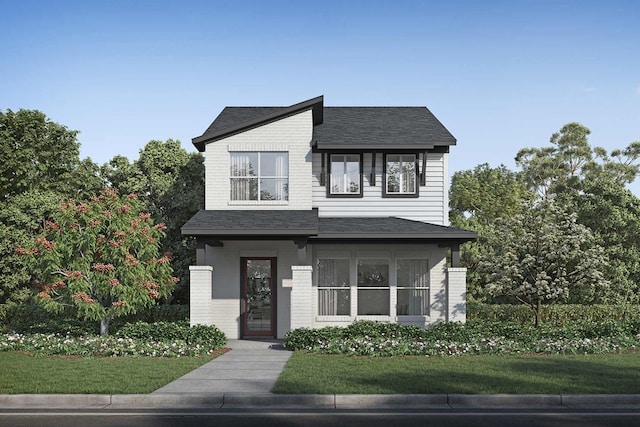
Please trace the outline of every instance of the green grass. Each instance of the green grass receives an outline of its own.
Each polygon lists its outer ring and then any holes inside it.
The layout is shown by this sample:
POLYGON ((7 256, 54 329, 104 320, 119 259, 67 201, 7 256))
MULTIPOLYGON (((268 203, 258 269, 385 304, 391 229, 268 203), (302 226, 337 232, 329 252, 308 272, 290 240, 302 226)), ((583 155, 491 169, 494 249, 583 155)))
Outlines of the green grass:
POLYGON ((128 394, 149 393, 172 381, 211 360, 212 356, 171 358, 135 357, 105 358, 47 356, 35 356, 14 352, 0 352, 0 394, 78 394, 82 393, 97 394, 128 394))
POLYGON ((296 352, 292 356, 275 386, 274 393, 343 394, 495 394, 499 393, 520 394, 605 394, 614 393, 627 394, 640 393, 640 353, 585 355, 464 356, 456 357, 413 357, 377 358, 308 354, 296 352))

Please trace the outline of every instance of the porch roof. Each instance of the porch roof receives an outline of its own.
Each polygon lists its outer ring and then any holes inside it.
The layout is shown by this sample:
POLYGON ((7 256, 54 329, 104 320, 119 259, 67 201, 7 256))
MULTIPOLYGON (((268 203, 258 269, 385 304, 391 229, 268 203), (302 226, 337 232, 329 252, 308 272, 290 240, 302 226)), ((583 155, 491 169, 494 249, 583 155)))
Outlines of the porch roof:
POLYGON ((466 241, 474 240, 478 237, 476 232, 445 226, 394 217, 328 217, 319 219, 318 238, 335 240, 350 239, 421 239, 461 240, 466 241))
POLYGON ((311 241, 318 243, 334 241, 348 241, 419 242, 462 243, 477 239, 477 232, 394 217, 318 217, 318 208, 309 210, 201 210, 184 225, 181 230, 183 235, 197 236, 225 240, 308 238, 311 241))
POLYGON ((318 230, 318 213, 316 208, 311 210, 199 210, 181 229, 182 235, 215 237, 220 238, 232 236, 245 237, 254 237, 303 236, 316 235, 318 230))

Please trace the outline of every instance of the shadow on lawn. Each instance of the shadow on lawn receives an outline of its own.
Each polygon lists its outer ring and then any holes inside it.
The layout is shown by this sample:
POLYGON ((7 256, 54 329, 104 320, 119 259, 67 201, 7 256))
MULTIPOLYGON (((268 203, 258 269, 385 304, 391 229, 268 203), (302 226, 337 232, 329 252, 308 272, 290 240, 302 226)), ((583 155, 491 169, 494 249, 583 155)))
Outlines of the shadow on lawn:
POLYGON ((363 363, 370 364, 366 369, 350 369, 351 362, 346 362, 343 370, 337 367, 341 364, 332 364, 336 371, 326 374, 325 380, 315 383, 312 377, 287 378, 282 385, 292 393, 353 393, 386 394, 492 394, 500 393, 517 394, 601 394, 619 393, 623 394, 640 393, 640 372, 633 362, 618 358, 612 362, 595 360, 588 356, 529 356, 492 357, 490 358, 470 356, 441 360, 434 358, 419 359, 419 363, 405 363, 407 358, 390 359, 383 365, 374 359, 359 359, 363 363), (454 369, 446 369, 452 360, 461 364, 454 369))
POLYGON ((353 381, 365 387, 379 388, 384 393, 473 393, 508 393, 512 394, 527 393, 541 394, 546 393, 564 394, 579 393, 595 394, 604 393, 640 393, 640 376, 638 367, 614 365, 578 357, 560 359, 546 356, 530 356, 511 358, 497 358, 489 363, 486 359, 474 369, 473 357, 459 359, 460 363, 470 362, 463 370, 429 370, 414 372, 389 372, 369 378, 353 378, 353 381))

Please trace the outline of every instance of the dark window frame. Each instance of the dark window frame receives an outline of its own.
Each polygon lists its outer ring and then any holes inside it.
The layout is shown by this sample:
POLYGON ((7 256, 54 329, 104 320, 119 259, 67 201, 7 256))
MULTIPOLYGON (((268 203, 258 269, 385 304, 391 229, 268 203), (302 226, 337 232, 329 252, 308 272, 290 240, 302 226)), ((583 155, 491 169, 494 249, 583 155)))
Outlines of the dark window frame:
MULTIPOLYGON (((418 198, 422 177, 420 173, 420 167, 419 163, 420 157, 418 152, 383 152, 383 157, 382 192, 382 198, 418 198), (415 193, 387 193, 387 155, 398 155, 402 156, 413 155, 414 157, 415 189, 415 193)), ((424 175, 425 171, 422 172, 424 175)))
POLYGON ((364 182, 363 177, 364 168, 363 161, 363 152, 328 152, 327 170, 326 189, 328 199, 329 198, 363 198, 363 186, 364 182), (331 177, 331 172, 332 156, 338 156, 355 155, 359 156, 359 176, 360 180, 359 185, 359 193, 332 193, 331 190, 332 186, 331 177))

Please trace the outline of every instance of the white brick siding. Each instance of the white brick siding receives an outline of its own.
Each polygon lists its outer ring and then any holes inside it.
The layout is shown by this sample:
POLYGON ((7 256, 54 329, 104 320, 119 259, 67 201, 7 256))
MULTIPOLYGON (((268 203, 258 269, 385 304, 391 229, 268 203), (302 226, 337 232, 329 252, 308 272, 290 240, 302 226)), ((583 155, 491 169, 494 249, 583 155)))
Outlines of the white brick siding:
POLYGON ((240 133, 206 145, 205 156, 205 209, 210 210, 240 210, 244 209, 253 210, 263 209, 268 210, 277 210, 281 209, 300 210, 311 209, 311 177, 312 173, 311 156, 312 120, 312 112, 310 110, 240 133), (285 202, 230 201, 230 168, 229 151, 287 151, 289 155, 289 200, 285 202))
POLYGON ((213 267, 209 266, 190 266, 190 322, 191 326, 199 324, 203 324, 208 325, 215 324, 213 313, 212 286, 212 281, 213 267))

